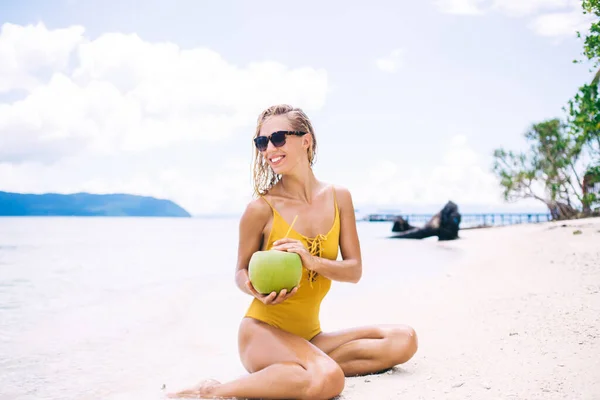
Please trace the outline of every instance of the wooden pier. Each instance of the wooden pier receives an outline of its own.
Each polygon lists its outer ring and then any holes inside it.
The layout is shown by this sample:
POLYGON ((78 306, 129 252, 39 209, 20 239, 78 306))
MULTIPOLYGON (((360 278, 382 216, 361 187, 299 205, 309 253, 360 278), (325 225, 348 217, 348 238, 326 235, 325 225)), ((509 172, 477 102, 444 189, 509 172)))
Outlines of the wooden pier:
MULTIPOLYGON (((473 213, 471 214, 461 214, 461 226, 469 227, 478 226, 491 226, 546 222, 552 220, 550 213, 473 213)), ((363 219, 370 222, 392 222, 399 216, 414 226, 422 226, 432 218, 434 214, 369 214, 363 219)))

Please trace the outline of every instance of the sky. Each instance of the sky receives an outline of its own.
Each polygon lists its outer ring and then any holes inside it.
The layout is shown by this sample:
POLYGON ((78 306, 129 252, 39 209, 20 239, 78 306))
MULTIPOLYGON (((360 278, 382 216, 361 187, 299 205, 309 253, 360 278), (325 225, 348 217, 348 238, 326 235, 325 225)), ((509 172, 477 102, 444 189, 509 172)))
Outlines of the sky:
POLYGON ((464 211, 544 211, 544 204, 528 201, 507 204, 492 169, 494 148, 525 150, 524 132, 535 122, 565 116, 564 108, 582 84, 592 79, 588 66, 571 62, 582 55, 583 42, 576 35, 590 26, 578 0, 446 0, 342 2, 304 1, 300 3, 274 1, 118 0, 0 1, 0 190, 28 193, 131 193, 171 199, 195 215, 241 213, 252 198, 251 169, 252 139, 258 114, 271 104, 286 103, 303 108, 313 123, 318 143, 315 173, 319 179, 350 188, 356 209, 375 211, 429 212, 438 210, 450 199, 464 211))

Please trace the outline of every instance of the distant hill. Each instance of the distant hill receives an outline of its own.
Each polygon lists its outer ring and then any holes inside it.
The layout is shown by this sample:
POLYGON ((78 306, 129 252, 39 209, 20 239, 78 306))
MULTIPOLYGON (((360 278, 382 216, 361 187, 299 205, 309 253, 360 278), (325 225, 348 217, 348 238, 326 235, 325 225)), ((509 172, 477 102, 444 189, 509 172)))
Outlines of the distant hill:
POLYGON ((13 193, 0 191, 0 216, 123 216, 146 217, 191 217, 190 213, 172 201, 145 196, 122 194, 92 194, 88 193, 60 194, 49 193, 45 194, 31 194, 13 193))

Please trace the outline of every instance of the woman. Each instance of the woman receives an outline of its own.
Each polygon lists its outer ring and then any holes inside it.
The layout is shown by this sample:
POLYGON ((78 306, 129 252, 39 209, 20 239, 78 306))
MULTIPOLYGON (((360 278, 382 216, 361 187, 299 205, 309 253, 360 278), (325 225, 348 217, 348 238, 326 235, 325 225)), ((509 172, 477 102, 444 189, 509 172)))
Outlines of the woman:
POLYGON ((231 382, 204 381, 194 388, 177 393, 173 397, 221 397, 287 399, 328 399, 336 396, 344 390, 345 377, 375 373, 408 361, 417 351, 417 338, 413 329, 406 326, 368 326, 327 333, 321 331, 319 319, 320 304, 329 290, 332 280, 357 283, 362 275, 361 254, 352 199, 348 189, 323 183, 316 178, 312 169, 318 144, 311 123, 302 110, 284 104, 267 108, 259 117, 255 135, 254 184, 258 198, 248 205, 240 221, 236 283, 240 289, 254 298, 239 328, 239 350, 242 363, 250 374, 231 382), (248 280, 248 263, 254 251, 273 249, 299 254, 304 268, 300 284, 288 293, 284 290, 266 295, 259 294, 248 280), (296 222, 292 227, 287 223, 297 216, 296 222), (337 261, 339 247, 343 260, 337 261))

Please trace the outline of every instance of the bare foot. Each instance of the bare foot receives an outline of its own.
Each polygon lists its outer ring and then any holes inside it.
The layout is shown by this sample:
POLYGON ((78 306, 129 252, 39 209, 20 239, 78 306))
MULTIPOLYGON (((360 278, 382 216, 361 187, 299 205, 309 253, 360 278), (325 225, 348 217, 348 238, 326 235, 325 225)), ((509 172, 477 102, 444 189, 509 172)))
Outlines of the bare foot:
POLYGON ((196 385, 191 388, 179 392, 173 393, 169 393, 167 396, 170 398, 216 398, 211 394, 216 386, 220 385, 219 381, 212 379, 202 381, 196 385))

